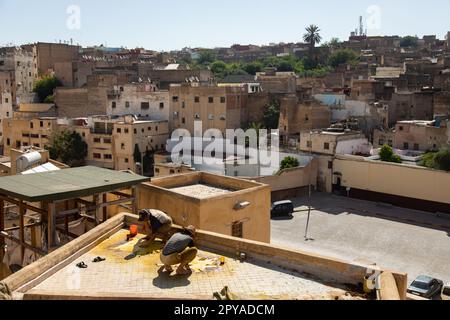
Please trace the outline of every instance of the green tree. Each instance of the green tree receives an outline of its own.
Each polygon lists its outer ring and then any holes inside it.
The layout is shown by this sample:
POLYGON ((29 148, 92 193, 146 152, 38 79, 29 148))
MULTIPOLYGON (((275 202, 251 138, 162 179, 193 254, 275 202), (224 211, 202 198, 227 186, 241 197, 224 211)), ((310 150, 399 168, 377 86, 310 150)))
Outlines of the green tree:
POLYGON ((299 167, 299 163, 298 159, 289 156, 289 157, 284 158, 281 163, 280 170, 284 170, 286 169, 299 167))
POLYGON ((315 45, 320 43, 322 39, 320 32, 321 31, 319 27, 313 24, 312 24, 306 28, 306 32, 303 36, 303 40, 308 43, 309 43, 310 47, 309 49, 310 51, 310 57, 312 57, 314 51, 315 45))
POLYGON ((381 159, 381 161, 385 162, 398 163, 402 163, 400 156, 396 155, 393 150, 389 145, 384 145, 381 149, 379 153, 379 155, 381 159))
POLYGON ((264 71, 263 70, 263 65, 261 62, 257 61, 255 62, 248 63, 243 66, 243 70, 245 70, 248 74, 252 75, 256 75, 256 73, 264 71))
POLYGON ((400 46, 404 48, 407 47, 417 47, 418 45, 418 37, 416 36, 407 36, 401 39, 400 46))
POLYGON ((339 50, 335 52, 330 56, 329 60, 329 64, 333 67, 337 68, 340 64, 349 63, 354 63, 357 61, 357 57, 355 53, 352 50, 348 49, 342 49, 344 50, 339 50))
POLYGON ((330 47, 328 48, 334 49, 338 47, 339 47, 340 43, 341 43, 339 39, 337 38, 332 38, 329 42, 325 43, 325 46, 330 47))
POLYGON ((47 149, 49 149, 50 157, 55 160, 60 161, 72 167, 76 167, 84 165, 85 160, 88 151, 88 147, 78 132, 65 130, 63 131, 56 131, 52 132, 50 140, 50 145, 47 149))
POLYGON ((420 164, 423 166, 430 168, 439 170, 450 171, 450 149, 444 149, 437 152, 431 152, 427 153, 423 156, 420 164))
POLYGON ((227 75, 227 71, 228 67, 226 63, 222 61, 216 61, 212 63, 210 67, 212 72, 216 78, 222 79, 223 78, 227 75))
POLYGON ((216 60, 216 55, 214 51, 212 50, 203 50, 199 53, 199 57, 198 62, 200 65, 208 65, 212 63, 216 60))
POLYGON ((267 129, 271 130, 272 129, 278 129, 279 127, 280 109, 280 105, 278 101, 271 101, 266 107, 263 118, 264 120, 264 125, 267 129))
POLYGON ((50 97, 54 94, 54 90, 55 88, 63 86, 62 82, 60 80, 53 76, 44 76, 36 82, 32 92, 34 92, 38 95, 40 102, 42 102, 49 101, 50 97))

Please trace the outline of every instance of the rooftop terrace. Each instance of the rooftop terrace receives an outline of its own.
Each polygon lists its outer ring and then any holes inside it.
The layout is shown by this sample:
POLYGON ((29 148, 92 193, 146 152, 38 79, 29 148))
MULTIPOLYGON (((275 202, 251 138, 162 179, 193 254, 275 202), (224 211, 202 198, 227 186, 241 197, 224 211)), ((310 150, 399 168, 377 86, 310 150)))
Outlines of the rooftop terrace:
MULTIPOLYGON (((137 217, 129 214, 120 214, 86 234, 4 280, 16 299, 176 299, 213 299, 213 293, 221 291, 226 285, 238 299, 276 300, 281 299, 293 300, 298 299, 366 299, 371 298, 359 292, 356 282, 361 281, 366 268, 327 258, 279 248, 261 243, 223 236, 217 234, 199 231, 197 235, 196 242, 200 250, 198 257, 191 265, 192 275, 186 276, 170 275, 161 271, 159 256, 162 246, 160 242, 150 243, 143 241, 141 235, 129 242, 125 241, 129 224, 137 224, 137 217), (88 265, 88 269, 78 269, 75 265, 83 260, 88 265), (236 252, 245 252, 247 258, 241 261, 237 259, 236 252), (90 262, 97 256, 105 257, 106 261, 98 263, 90 262), (220 257, 225 257, 225 264, 219 265, 220 257)), ((402 274, 394 274, 400 284, 405 280, 402 274)))

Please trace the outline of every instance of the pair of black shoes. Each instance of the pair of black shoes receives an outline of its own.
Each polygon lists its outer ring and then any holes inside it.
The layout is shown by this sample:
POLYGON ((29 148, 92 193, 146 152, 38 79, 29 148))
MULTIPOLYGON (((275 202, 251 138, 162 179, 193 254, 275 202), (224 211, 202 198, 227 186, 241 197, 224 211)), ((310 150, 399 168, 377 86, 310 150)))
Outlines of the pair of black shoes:
MULTIPOLYGON (((76 265, 76 266, 81 269, 85 269, 89 267, 84 263, 86 262, 81 262, 76 265)), ((106 259, 101 257, 97 257, 91 262, 96 263, 97 263, 105 261, 106 259)))

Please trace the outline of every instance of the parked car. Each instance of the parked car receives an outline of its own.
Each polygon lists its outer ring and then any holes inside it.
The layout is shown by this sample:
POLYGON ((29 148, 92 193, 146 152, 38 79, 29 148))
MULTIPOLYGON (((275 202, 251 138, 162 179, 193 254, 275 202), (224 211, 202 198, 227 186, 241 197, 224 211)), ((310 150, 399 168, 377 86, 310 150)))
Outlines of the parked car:
POLYGON ((438 279, 433 278, 428 276, 419 276, 410 286, 407 291, 408 293, 419 296, 424 298, 431 299, 437 295, 441 295, 444 285, 443 281, 438 279))
POLYGON ((447 297, 450 298, 450 283, 447 283, 443 288, 442 294, 447 297))
POLYGON ((284 200, 286 201, 282 201, 274 202, 271 207, 271 214, 273 217, 280 216, 291 216, 294 212, 294 206, 291 200, 284 200))

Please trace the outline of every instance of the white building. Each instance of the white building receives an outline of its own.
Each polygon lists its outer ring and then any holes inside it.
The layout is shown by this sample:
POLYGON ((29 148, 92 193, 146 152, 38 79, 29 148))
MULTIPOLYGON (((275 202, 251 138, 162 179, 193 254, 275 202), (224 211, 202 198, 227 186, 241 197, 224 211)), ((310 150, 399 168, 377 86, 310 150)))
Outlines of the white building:
POLYGON ((117 116, 132 114, 154 120, 163 121, 169 120, 170 109, 169 102, 169 92, 160 90, 152 83, 134 83, 121 86, 116 86, 109 96, 107 112, 108 115, 119 115, 117 116))

